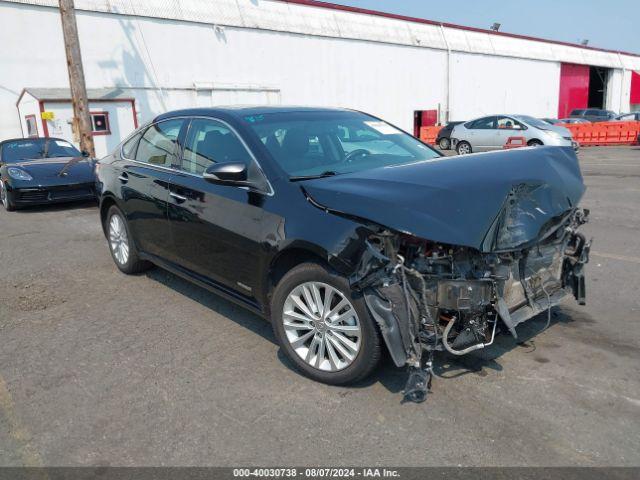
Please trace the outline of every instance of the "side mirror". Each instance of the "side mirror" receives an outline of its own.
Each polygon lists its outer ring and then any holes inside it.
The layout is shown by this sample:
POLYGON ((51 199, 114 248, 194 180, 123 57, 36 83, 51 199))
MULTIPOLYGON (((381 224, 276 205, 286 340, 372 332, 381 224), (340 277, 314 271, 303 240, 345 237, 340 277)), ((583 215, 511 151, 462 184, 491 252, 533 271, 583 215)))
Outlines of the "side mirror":
POLYGON ((88 153, 86 150, 82 150, 81 153, 82 156, 86 158, 90 157, 89 151, 88 153))
POLYGON ((203 174, 203 178, 211 183, 222 184, 246 184, 247 180, 247 167, 245 163, 239 162, 228 162, 224 163, 217 163, 208 167, 203 174))

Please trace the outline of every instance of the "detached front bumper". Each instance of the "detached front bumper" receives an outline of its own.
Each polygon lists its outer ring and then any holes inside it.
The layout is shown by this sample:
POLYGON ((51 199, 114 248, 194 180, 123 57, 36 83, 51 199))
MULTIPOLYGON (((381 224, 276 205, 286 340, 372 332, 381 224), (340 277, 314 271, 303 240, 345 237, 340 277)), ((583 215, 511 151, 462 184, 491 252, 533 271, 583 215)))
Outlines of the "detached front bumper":
POLYGON ((17 206, 48 204, 77 201, 96 200, 95 186, 94 182, 83 183, 68 185, 42 186, 11 188, 7 188, 7 193, 12 203, 17 206))

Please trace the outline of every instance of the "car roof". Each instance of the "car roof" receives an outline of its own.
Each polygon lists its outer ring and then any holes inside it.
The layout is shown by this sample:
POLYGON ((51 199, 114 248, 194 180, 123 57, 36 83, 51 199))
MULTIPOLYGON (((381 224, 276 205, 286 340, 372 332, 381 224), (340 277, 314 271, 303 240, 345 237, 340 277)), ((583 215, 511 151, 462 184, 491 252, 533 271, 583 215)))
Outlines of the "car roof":
POLYGON ((0 141, 0 146, 4 145, 5 143, 9 143, 19 141, 49 140, 55 140, 64 141, 68 143, 72 143, 67 140, 61 138, 53 137, 28 137, 26 138, 15 138, 7 139, 0 141))
POLYGON ((355 112, 354 110, 339 108, 316 107, 300 106, 264 106, 242 105, 233 105, 229 106, 200 108, 194 108, 178 110, 167 112, 156 117, 154 121, 182 116, 205 116, 228 115, 239 119, 246 116, 277 113, 306 112, 355 112))

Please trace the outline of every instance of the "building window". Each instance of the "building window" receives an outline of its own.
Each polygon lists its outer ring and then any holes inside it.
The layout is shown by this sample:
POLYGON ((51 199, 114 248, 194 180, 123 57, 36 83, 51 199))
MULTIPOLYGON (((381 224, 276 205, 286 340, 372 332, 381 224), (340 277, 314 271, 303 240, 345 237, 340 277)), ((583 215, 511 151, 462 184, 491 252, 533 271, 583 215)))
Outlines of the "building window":
POLYGON ((34 115, 26 115, 25 118, 26 125, 27 131, 27 136, 30 137, 38 137, 38 133, 36 116, 34 115))
POLYGON ((95 135, 107 135, 111 134, 109 120, 109 116, 108 112, 91 112, 92 132, 95 135))

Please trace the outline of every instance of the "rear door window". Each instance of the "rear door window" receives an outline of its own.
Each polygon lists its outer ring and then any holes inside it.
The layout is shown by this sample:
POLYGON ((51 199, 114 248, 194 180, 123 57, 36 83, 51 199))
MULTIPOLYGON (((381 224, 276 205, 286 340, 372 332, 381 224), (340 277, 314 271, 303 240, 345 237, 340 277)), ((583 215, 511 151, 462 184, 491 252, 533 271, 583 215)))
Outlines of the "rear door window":
POLYGON ((136 151, 135 160, 141 162, 159 166, 168 167, 177 164, 177 139, 185 121, 184 119, 171 119, 151 125, 144 133, 140 140, 136 151))
POLYGON ((497 117, 493 116, 489 116, 476 120, 472 122, 472 126, 466 128, 476 129, 480 129, 484 130, 489 129, 495 129, 496 127, 497 117))
POLYGON ((143 132, 139 132, 124 143, 122 147, 122 157, 129 159, 134 159, 135 157, 138 144, 143 132))

